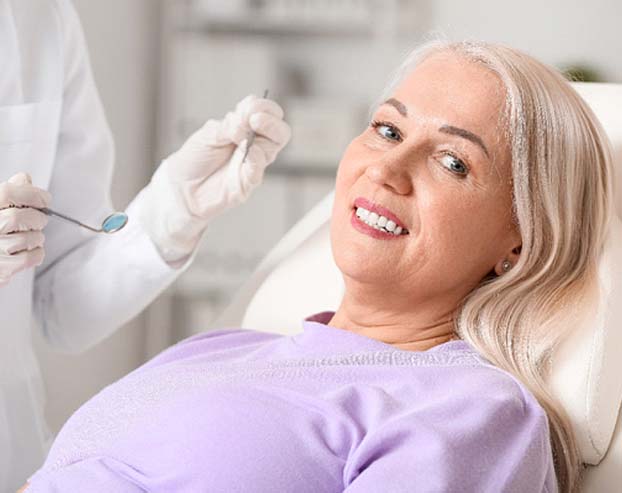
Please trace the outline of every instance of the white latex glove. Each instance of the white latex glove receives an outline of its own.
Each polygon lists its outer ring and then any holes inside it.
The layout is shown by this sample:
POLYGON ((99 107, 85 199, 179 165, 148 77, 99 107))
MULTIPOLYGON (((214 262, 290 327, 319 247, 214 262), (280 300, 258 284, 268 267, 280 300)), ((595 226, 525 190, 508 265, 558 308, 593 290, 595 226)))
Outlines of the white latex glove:
POLYGON ((277 103, 271 100, 249 95, 238 103, 234 111, 227 113, 223 120, 209 120, 185 142, 179 150, 164 160, 143 192, 145 196, 140 209, 140 220, 163 257, 168 262, 176 262, 192 253, 211 219, 225 210, 246 201, 252 192, 262 181, 265 168, 274 161, 278 153, 290 139, 291 133, 289 125, 283 121, 283 111, 277 103), (256 135, 245 160, 246 142, 252 130, 256 135))
POLYGON ((32 207, 44 208, 48 206, 51 200, 50 193, 32 185, 31 177, 26 173, 18 173, 10 178, 7 182, 0 183, 0 286, 8 283, 16 272, 40 265, 44 258, 44 235, 42 231, 48 221, 48 216, 32 207))

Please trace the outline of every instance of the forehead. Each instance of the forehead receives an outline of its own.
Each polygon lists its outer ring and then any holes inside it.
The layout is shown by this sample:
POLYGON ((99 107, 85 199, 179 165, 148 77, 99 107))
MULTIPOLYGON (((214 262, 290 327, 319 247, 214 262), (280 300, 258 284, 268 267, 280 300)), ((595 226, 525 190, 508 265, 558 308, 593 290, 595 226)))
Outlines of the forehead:
POLYGON ((392 97, 402 102, 408 109, 409 117, 436 121, 440 125, 452 125, 467 129, 483 136, 497 134, 499 119, 503 110, 505 92, 499 79, 494 73, 485 67, 453 53, 440 53, 429 56, 404 78, 395 90, 392 97))

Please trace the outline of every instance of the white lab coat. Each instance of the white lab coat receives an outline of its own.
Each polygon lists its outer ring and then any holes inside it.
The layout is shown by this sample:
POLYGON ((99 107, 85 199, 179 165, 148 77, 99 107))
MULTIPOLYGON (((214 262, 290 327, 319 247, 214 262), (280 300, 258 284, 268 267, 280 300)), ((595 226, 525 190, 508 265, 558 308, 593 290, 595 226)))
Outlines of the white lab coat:
MULTIPOLYGON (((51 439, 43 418, 42 378, 31 345, 31 326, 41 331, 50 344, 62 350, 76 351, 84 349, 100 341, 135 316, 177 277, 192 261, 197 251, 182 265, 175 268, 164 262, 135 217, 141 202, 140 193, 128 207, 129 222, 124 229, 113 235, 97 235, 51 216, 44 231, 46 256, 42 266, 21 272, 0 289, 0 491, 15 491, 42 463, 51 439)), ((52 196, 51 208, 96 225, 113 210, 109 194, 113 165, 113 142, 93 80, 79 19, 69 0, 0 0, 0 183, 21 170, 30 173, 35 186, 49 190, 52 196)))

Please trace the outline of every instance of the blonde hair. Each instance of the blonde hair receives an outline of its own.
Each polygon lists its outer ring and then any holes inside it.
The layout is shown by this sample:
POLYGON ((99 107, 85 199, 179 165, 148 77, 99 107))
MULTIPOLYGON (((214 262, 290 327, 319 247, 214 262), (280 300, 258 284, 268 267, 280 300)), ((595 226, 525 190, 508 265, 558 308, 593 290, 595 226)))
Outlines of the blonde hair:
POLYGON ((408 55, 384 90, 377 104, 387 99, 416 65, 432 54, 451 52, 483 66, 497 75, 505 89, 505 107, 500 119, 500 128, 511 148, 513 205, 513 216, 522 237, 522 245, 518 262, 509 272, 497 277, 492 270, 463 301, 455 313, 455 331, 493 364, 515 376, 531 391, 547 414, 559 491, 569 493, 579 489, 583 466, 569 418, 560 404, 552 395, 546 385, 552 351, 576 323, 575 315, 583 308, 593 306, 599 293, 598 262, 613 213, 613 177, 611 151, 606 135, 590 108, 558 71, 513 48, 484 42, 433 40, 420 46, 408 55))

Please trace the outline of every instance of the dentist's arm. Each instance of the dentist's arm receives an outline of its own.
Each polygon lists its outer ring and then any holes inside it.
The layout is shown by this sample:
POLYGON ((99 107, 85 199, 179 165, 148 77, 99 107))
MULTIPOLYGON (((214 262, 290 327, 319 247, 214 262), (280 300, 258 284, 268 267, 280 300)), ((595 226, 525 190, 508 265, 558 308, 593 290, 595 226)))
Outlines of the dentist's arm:
MULTIPOLYGON (((261 182, 263 171, 289 139, 289 127, 281 120, 282 112, 276 103, 249 96, 221 121, 210 121, 189 139, 180 150, 164 161, 149 184, 139 193, 126 210, 130 220, 124 229, 112 235, 95 235, 74 225, 51 219, 46 229, 46 255, 44 263, 36 271, 34 310, 43 334, 52 345, 68 351, 83 350, 102 340, 139 313, 179 276, 192 261, 201 236, 211 218, 231 206, 246 200, 251 190, 261 182), (237 146, 252 128, 258 133, 246 160, 242 164, 237 146)), ((52 196, 52 208, 95 224, 112 211, 109 191, 113 165, 113 148, 110 134, 93 80, 81 28, 77 15, 67 0, 57 0, 65 38, 65 81, 61 127, 56 161, 49 190, 52 196)))

